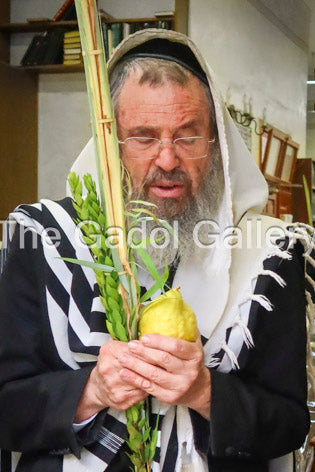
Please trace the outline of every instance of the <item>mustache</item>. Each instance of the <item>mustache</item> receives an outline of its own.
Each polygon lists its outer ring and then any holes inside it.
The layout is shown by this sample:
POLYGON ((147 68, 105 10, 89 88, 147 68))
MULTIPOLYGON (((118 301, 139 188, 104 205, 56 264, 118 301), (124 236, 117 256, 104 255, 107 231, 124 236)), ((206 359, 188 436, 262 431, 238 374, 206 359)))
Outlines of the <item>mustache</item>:
POLYGON ((143 182, 142 186, 143 188, 148 187, 160 181, 161 180, 171 182, 178 182, 191 186, 191 179, 189 175, 185 172, 180 169, 176 168, 169 172, 162 170, 164 169, 156 168, 151 175, 146 176, 143 182))

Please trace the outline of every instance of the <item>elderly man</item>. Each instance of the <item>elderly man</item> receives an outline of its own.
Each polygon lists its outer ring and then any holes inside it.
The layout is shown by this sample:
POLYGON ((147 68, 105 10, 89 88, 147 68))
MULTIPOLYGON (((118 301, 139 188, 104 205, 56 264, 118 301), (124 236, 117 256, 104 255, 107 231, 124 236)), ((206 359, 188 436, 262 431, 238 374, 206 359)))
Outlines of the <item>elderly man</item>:
MULTIPOLYGON (((266 185, 222 104, 202 58, 188 38, 172 32, 154 30, 136 33, 118 48, 110 63, 111 85, 123 162, 130 175, 135 196, 156 204, 156 214, 172 223, 178 221, 180 246, 152 250, 151 254, 158 266, 167 259, 172 269, 169 284, 180 285, 185 299, 195 311, 201 336, 193 343, 153 334, 127 344, 110 340, 105 326, 95 281, 90 271, 62 262, 55 256, 84 258, 86 248, 77 247, 74 241, 74 212, 70 199, 20 207, 13 214, 17 229, 12 240, 0 287, 1 333, 0 446, 16 453, 3 452, 3 471, 125 471, 129 468, 123 410, 150 395, 153 413, 161 412, 160 437, 154 462, 154 470, 267 472, 273 458, 285 455, 302 445, 309 424, 306 401, 305 350, 305 304, 302 247, 299 243, 289 252, 283 247, 263 245, 251 248, 223 244, 224 229, 236 224, 248 235, 247 222, 258 219, 255 213, 263 208, 266 197, 266 185), (58 228, 62 237, 57 248, 47 248, 40 240, 43 229, 58 228), (20 245, 21 229, 33 228, 33 232, 23 232, 25 247, 20 245), (208 239, 214 221, 218 232, 208 239), (34 249, 34 233, 38 248, 34 249)), ((88 147, 80 157, 78 166, 93 171, 88 147)), ((262 229, 254 229, 255 236, 275 222, 263 220, 262 229)), ((151 285, 145 273, 139 275, 143 286, 151 285)))

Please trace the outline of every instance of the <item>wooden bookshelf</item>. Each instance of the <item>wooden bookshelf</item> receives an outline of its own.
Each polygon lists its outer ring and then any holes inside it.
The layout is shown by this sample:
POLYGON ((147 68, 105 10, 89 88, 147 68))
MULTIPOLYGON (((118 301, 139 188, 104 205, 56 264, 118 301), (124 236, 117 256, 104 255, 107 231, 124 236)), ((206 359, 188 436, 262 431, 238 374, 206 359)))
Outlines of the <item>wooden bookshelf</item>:
MULTIPOLYGON (((78 23, 75 19, 70 21, 56 21, 58 22, 50 21, 37 21, 22 23, 6 23, 0 24, 0 32, 10 34, 15 33, 19 33, 40 32, 49 31, 55 29, 60 29, 71 30, 77 28, 78 23)), ((102 19, 101 21, 108 24, 123 23, 144 23, 148 22, 153 23, 158 23, 158 21, 174 21, 174 16, 166 16, 164 17, 142 18, 114 19, 110 20, 102 19)))
MULTIPOLYGON (((78 23, 76 20, 62 21, 54 21, 33 21, 22 23, 10 23, 6 22, 0 23, 0 39, 7 42, 9 45, 9 35, 14 34, 37 32, 44 32, 59 29, 66 31, 73 30, 78 27, 78 23)), ((27 71, 27 72, 49 74, 70 73, 82 72, 84 69, 82 64, 74 65, 53 64, 49 65, 23 66, 18 66, 18 68, 27 71)), ((155 23, 156 28, 159 21, 168 21, 172 22, 173 30, 175 25, 175 16, 169 16, 142 18, 108 19, 101 19, 102 23, 110 24, 125 23, 155 23)), ((8 61, 9 55, 6 56, 6 61, 8 61)), ((11 66, 16 68, 17 66, 11 66)))
POLYGON ((82 64, 73 64, 69 65, 59 64, 52 64, 48 65, 26 66, 25 67, 21 66, 14 66, 15 69, 21 69, 28 72, 35 73, 51 74, 66 73, 71 73, 84 72, 84 65, 82 64))
POLYGON ((36 22, 38 21, 23 23, 8 23, 0 24, 0 32, 5 33, 11 34, 16 33, 42 32, 56 29, 60 29, 71 30, 76 28, 78 24, 76 20, 72 21, 60 21, 56 22, 50 21, 36 22))

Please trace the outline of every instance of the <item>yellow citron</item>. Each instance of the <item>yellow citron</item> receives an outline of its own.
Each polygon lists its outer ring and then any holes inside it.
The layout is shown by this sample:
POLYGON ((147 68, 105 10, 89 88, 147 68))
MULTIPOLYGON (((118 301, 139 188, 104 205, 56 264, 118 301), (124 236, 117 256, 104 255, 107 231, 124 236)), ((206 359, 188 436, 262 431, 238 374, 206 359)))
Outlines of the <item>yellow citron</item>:
POLYGON ((147 305, 143 310, 140 318, 139 327, 140 337, 145 334, 160 334, 166 336, 180 338, 189 341, 195 341, 197 337, 197 324, 195 314, 187 303, 183 300, 178 286, 176 289, 172 289, 159 296, 147 305))

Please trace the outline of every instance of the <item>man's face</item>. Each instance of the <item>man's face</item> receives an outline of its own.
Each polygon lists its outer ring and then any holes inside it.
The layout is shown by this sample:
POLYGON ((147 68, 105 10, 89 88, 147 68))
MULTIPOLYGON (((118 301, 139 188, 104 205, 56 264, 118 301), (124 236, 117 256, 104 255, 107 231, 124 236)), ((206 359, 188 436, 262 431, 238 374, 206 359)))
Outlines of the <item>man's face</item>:
MULTIPOLYGON (((139 85, 139 73, 135 72, 128 77, 121 91, 117 118, 119 139, 123 141, 129 137, 152 137, 169 142, 181 137, 200 136, 210 139, 210 122, 209 111, 205 93, 198 79, 193 77, 185 88, 170 82, 164 85, 153 87, 146 83, 139 85)), ((140 160, 132 159, 124 149, 124 145, 121 145, 121 153, 124 164, 129 172, 132 181, 134 193, 157 205, 156 213, 158 217, 170 218, 182 214, 190 197, 197 194, 200 185, 207 172, 210 161, 209 157, 198 159, 179 159, 171 145, 163 145, 157 157, 151 160, 140 160)))

